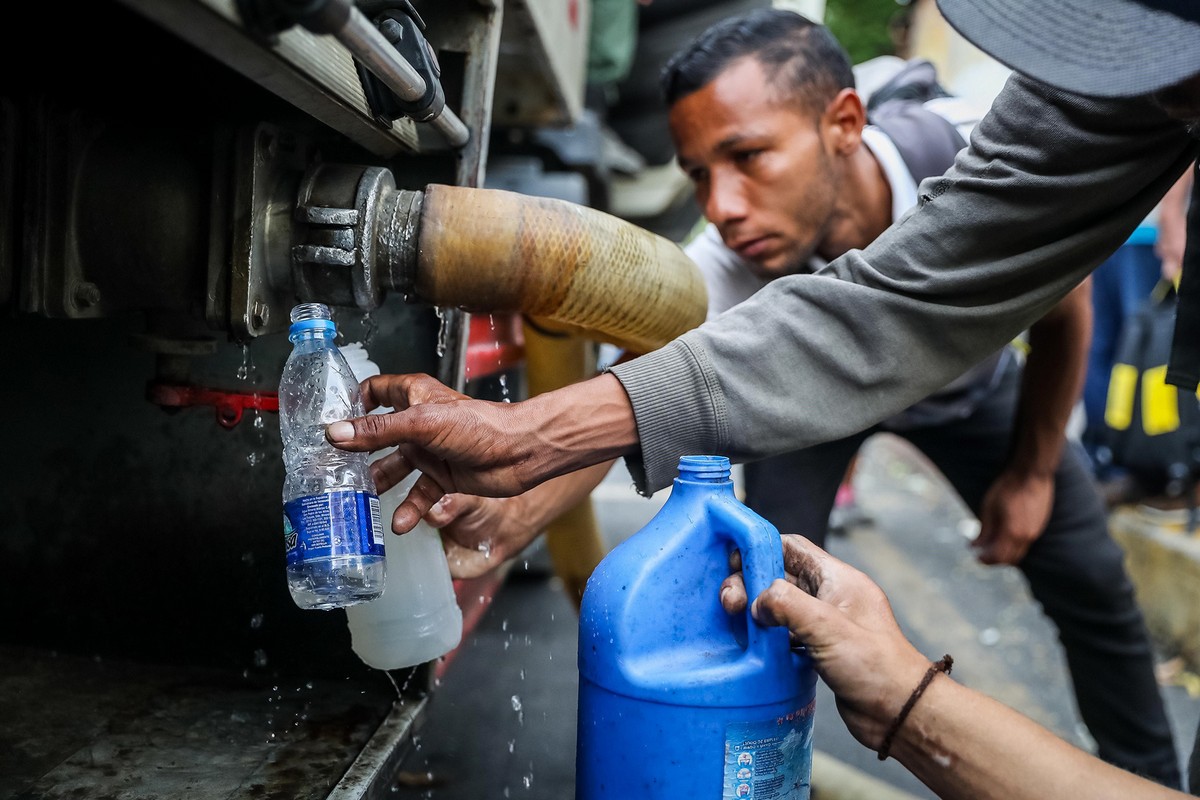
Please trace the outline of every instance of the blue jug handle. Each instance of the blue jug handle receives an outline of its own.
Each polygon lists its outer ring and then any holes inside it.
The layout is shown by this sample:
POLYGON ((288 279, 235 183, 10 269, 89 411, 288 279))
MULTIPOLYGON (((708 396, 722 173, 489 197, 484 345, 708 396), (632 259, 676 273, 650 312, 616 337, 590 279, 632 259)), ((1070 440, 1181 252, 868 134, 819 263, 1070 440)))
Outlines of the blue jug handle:
POLYGON ((774 647, 790 648, 789 632, 783 627, 763 626, 752 618, 750 607, 756 597, 768 588, 775 579, 785 577, 782 552, 782 543, 777 528, 741 504, 725 502, 709 504, 716 523, 715 530, 731 539, 741 553, 743 579, 748 599, 746 611, 747 633, 747 654, 753 654, 768 662, 770 649, 774 647), (783 639, 778 644, 772 640, 783 639))

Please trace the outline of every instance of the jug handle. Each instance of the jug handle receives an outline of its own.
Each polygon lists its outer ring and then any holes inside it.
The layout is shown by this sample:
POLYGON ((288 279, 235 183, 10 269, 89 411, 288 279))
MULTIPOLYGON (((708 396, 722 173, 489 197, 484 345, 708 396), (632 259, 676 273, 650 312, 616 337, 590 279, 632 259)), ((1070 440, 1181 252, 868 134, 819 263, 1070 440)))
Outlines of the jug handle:
POLYGON ((747 653, 753 653, 766 660, 769 646, 773 648, 772 639, 783 638, 782 646, 790 647, 786 628, 763 626, 752 618, 750 606, 755 598, 769 587, 775 579, 785 577, 782 553, 782 543, 777 529, 764 519, 740 504, 719 502, 713 504, 712 513, 717 523, 716 530, 733 541, 742 555, 742 572, 748 599, 746 611, 747 629, 747 653))

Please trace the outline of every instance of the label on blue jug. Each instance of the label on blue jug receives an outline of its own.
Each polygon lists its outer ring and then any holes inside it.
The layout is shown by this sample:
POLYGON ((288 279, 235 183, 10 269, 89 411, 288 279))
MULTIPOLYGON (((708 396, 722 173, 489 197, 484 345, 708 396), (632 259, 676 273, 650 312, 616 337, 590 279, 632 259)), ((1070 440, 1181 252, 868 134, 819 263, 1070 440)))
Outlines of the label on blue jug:
POLYGON ((809 800, 810 791, 814 702, 787 715, 763 721, 732 723, 726 726, 723 800, 809 800))
POLYGON ((341 491, 298 498, 284 504, 284 527, 286 546, 286 564, 293 565, 314 559, 342 555, 384 555, 384 541, 379 500, 375 495, 362 491, 341 491))

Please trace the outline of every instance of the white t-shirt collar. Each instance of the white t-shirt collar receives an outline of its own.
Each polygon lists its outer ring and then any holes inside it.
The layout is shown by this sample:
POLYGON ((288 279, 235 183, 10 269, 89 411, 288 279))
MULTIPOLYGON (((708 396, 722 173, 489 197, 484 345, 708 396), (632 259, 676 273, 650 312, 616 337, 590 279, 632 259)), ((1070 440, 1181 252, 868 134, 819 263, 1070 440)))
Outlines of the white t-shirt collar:
POLYGON ((868 125, 863 129, 862 138, 863 143, 878 161, 891 190, 892 204, 892 222, 896 221, 905 213, 917 204, 917 186, 911 175, 898 150, 890 138, 878 128, 868 125))

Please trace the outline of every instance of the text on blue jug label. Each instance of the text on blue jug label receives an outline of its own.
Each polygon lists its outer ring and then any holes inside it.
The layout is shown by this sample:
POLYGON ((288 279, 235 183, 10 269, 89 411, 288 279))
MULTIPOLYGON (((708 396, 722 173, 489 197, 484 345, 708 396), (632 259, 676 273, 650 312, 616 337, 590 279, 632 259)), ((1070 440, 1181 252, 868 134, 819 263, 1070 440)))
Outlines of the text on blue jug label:
POLYGON ((378 498, 372 494, 360 491, 343 491, 297 498, 284 505, 284 524, 287 564, 291 565, 314 559, 345 555, 384 555, 384 535, 378 498))
POLYGON ((812 702, 804 708, 783 716, 764 721, 731 723, 726 726, 724 782, 722 793, 723 800, 808 800, 810 793, 813 713, 815 706, 812 702))

